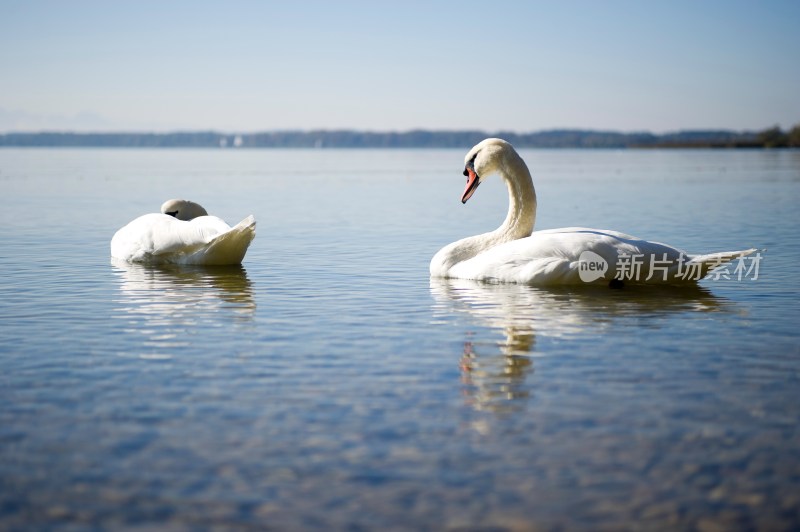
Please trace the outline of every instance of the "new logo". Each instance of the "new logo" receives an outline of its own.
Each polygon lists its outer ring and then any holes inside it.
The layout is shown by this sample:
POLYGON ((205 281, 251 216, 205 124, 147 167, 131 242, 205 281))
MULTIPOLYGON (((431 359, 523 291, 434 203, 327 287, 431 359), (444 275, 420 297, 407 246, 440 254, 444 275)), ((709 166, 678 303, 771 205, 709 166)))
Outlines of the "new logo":
POLYGON ((609 267, 607 261, 599 255, 591 251, 587 250, 582 252, 579 258, 579 276, 582 281, 588 283, 592 282, 598 279, 603 278, 609 267))

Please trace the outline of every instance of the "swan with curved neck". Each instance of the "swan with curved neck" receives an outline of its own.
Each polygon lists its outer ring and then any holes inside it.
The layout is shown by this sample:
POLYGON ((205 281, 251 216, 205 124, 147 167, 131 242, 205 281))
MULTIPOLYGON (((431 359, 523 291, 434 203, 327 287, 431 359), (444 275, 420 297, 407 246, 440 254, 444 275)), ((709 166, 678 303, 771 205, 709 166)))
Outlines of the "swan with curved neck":
POLYGON ((469 279, 492 282, 508 282, 544 286, 592 283, 619 286, 626 282, 652 284, 694 284, 714 268, 755 251, 754 249, 693 256, 669 245, 644 240, 616 231, 574 227, 533 232, 537 204, 536 195, 529 168, 510 143, 491 137, 474 146, 466 155, 464 172, 467 182, 461 201, 466 204, 486 176, 497 174, 505 181, 509 194, 508 214, 500 227, 494 231, 461 239, 446 246, 436 253, 430 264, 430 272, 433 277, 469 279), (596 268, 603 269, 601 276, 596 268))
POLYGON ((115 233, 111 241, 111 254, 113 258, 129 262, 152 264, 233 265, 241 263, 249 246, 255 235, 255 218, 250 215, 233 228, 220 218, 209 215, 202 206, 192 201, 173 199, 163 203, 160 213, 146 214, 135 219, 115 233))

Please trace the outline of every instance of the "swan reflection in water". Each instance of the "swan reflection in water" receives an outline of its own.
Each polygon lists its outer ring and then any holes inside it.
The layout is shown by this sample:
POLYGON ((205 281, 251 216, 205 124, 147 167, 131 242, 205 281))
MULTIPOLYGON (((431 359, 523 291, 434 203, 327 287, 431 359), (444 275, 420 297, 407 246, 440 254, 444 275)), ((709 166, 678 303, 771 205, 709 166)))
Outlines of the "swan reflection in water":
POLYGON ((256 308, 252 286, 245 269, 241 265, 208 267, 198 266, 146 266, 112 259, 113 271, 119 281, 119 288, 123 297, 116 301, 122 305, 116 311, 116 317, 127 320, 131 330, 136 330, 147 336, 149 341, 161 347, 174 347, 188 344, 187 332, 198 326, 218 327, 223 321, 246 322, 253 320, 256 308))
POLYGON ((525 407, 533 388, 526 380, 534 371, 533 359, 546 354, 536 348, 536 338, 566 338, 589 334, 602 334, 618 327, 651 326, 655 317, 679 313, 731 311, 733 304, 701 287, 627 287, 623 290, 611 290, 605 287, 584 287, 580 290, 567 288, 545 289, 515 284, 489 284, 468 280, 431 278, 430 289, 434 300, 433 313, 436 322, 441 322, 454 315, 468 315, 476 325, 476 331, 468 332, 464 341, 460 364, 467 397, 473 408, 501 413, 517 411, 525 407), (503 338, 500 342, 479 336, 478 328, 488 328, 501 333, 503 338))

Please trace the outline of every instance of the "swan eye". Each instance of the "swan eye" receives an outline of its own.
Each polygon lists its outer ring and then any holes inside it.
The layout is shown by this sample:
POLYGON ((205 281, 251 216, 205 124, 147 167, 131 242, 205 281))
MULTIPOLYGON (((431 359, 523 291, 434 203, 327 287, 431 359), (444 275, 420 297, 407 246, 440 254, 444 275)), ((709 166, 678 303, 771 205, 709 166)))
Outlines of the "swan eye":
POLYGON ((474 164, 477 157, 477 152, 467 163, 465 167, 465 169, 463 173, 464 177, 469 175, 469 171, 467 170, 472 169, 474 172, 474 164))
POLYGON ((165 212, 165 214, 172 216, 177 218, 178 210, 173 211, 165 212))

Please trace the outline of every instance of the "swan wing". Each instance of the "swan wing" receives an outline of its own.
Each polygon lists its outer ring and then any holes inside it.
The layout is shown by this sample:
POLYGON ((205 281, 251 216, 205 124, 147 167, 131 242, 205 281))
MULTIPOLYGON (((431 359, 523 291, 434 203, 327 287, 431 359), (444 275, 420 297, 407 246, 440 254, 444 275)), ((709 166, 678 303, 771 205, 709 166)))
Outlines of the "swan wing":
POLYGON ((203 228, 209 231, 209 237, 207 244, 187 258, 187 263, 211 265, 228 265, 241 263, 251 242, 255 237, 256 220, 251 214, 232 228, 212 235, 213 228, 203 228))

